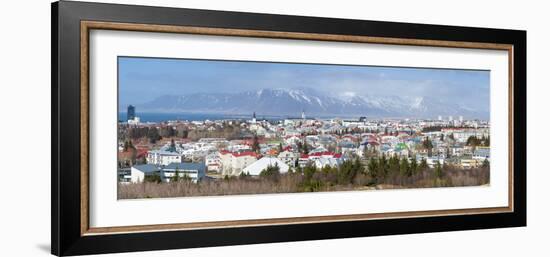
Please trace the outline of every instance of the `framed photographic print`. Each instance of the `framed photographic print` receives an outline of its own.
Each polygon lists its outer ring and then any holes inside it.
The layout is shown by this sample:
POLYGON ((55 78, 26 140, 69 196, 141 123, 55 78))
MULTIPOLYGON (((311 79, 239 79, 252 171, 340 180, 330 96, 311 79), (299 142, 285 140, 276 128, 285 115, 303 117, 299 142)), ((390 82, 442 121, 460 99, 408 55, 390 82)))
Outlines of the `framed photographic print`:
POLYGON ((52 253, 58 256, 306 240, 526 226, 526 31, 293 16, 61 1, 52 4, 52 253))

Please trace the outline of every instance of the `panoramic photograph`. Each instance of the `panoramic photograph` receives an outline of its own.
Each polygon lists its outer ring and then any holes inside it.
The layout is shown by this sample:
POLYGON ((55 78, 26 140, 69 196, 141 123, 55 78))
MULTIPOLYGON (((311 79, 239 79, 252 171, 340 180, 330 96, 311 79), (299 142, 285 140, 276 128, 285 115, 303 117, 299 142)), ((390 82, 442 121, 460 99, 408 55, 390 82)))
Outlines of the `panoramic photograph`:
POLYGON ((470 70, 322 64, 128 57, 118 57, 118 156, 117 160, 118 199, 132 199, 286 193, 298 193, 480 186, 490 186, 490 70, 470 70))

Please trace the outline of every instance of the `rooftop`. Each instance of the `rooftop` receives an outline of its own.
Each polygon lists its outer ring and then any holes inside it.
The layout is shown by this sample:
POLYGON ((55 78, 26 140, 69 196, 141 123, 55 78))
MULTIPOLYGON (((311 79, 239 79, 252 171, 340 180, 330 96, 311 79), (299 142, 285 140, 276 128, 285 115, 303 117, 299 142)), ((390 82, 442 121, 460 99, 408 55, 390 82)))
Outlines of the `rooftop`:
POLYGON ((132 167, 132 168, 136 169, 145 173, 149 173, 156 172, 160 171, 160 168, 158 166, 151 164, 145 164, 141 165, 136 165, 132 167))
POLYGON ((193 170, 204 171, 205 167, 205 164, 203 163, 189 163, 183 162, 185 163, 171 163, 163 168, 165 170, 177 170, 175 169, 182 170, 193 170))

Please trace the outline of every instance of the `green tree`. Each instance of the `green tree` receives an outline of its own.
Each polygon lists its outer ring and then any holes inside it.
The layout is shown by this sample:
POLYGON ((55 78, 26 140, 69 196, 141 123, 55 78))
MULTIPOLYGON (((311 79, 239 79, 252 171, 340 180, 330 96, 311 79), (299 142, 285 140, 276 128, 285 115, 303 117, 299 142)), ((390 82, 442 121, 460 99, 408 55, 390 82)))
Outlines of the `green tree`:
POLYGON ((468 146, 472 146, 475 147, 479 145, 480 145, 481 141, 480 139, 475 136, 471 136, 469 137, 468 138, 466 143, 468 146))
POLYGON ((371 177, 376 181, 376 180, 378 176, 378 160, 375 158, 370 158, 368 163, 367 166, 368 172, 371 177))
POLYGON ((252 149, 254 151, 257 153, 261 152, 260 151, 260 148, 259 139, 257 135, 255 134, 253 138, 252 149))
POLYGON ((428 150, 428 156, 430 157, 432 156, 433 146, 432 141, 427 137, 426 137, 422 144, 424 148, 428 150))
POLYGON ((185 172, 183 176, 178 179, 180 180, 186 181, 190 181, 193 179, 186 173, 185 172))
POLYGON ((180 175, 179 170, 177 167, 175 170, 175 173, 171 182, 178 182, 180 178, 180 175))
POLYGON ((325 165, 321 170, 321 172, 325 174, 328 174, 332 173, 332 169, 333 171, 332 167, 328 166, 330 165, 325 165))
POLYGON ((280 169, 277 163, 274 164, 276 165, 269 165, 264 169, 259 174, 261 178, 266 178, 271 180, 278 181, 280 174, 280 169))
POLYGON ((349 184, 353 182, 357 174, 362 173, 363 167, 359 159, 357 157, 354 161, 349 160, 345 161, 340 165, 338 175, 338 183, 341 184, 349 184))
POLYGON ((485 158, 482 164, 482 168, 488 168, 490 167, 490 163, 488 159, 486 158, 485 158))
POLYGON ((410 168, 409 163, 407 159, 408 158, 402 157, 400 162, 400 166, 399 171, 400 169, 400 174, 406 176, 410 176, 410 168))
POLYGON ((432 141, 428 138, 430 137, 426 137, 424 141, 423 142, 423 147, 427 149, 433 148, 433 146, 432 141))
POLYGON ((398 157, 394 155, 390 157, 389 162, 389 172, 393 174, 398 174, 400 169, 400 162, 398 157))
POLYGON ((429 167, 427 163, 427 160, 424 158, 422 158, 420 164, 418 168, 420 169, 418 170, 424 171, 428 169, 429 167))
POLYGON ((159 174, 155 173, 151 175, 146 175, 144 178, 144 182, 159 183, 161 182, 161 179, 159 174))
POLYGON ((310 179, 314 175, 317 170, 315 166, 314 166, 312 162, 308 162, 306 166, 303 169, 303 173, 306 179, 310 179))
POLYGON ((129 147, 129 149, 131 153, 130 157, 130 161, 132 166, 136 164, 137 153, 137 149, 136 148, 132 146, 130 149, 129 147))
POLYGON ((418 168, 418 164, 416 160, 416 157, 413 157, 411 161, 410 168, 410 175, 415 175, 417 172, 418 168))
POLYGON ((302 151, 304 154, 308 154, 309 152, 309 147, 306 140, 304 138, 304 143, 302 145, 302 151))
POLYGON ((379 160, 378 167, 378 173, 377 171, 378 178, 383 179, 385 178, 388 173, 389 168, 388 165, 387 158, 386 160, 385 154, 382 154, 381 158, 377 159, 379 160))
POLYGON ((155 127, 150 127, 147 133, 147 138, 149 139, 150 143, 154 144, 161 138, 159 134, 158 129, 155 127))
POLYGON ((239 179, 245 179, 250 177, 250 174, 247 172, 241 172, 239 175, 239 179))
POLYGON ((125 140, 124 143, 123 150, 124 152, 128 151, 129 146, 129 142, 128 141, 130 140, 125 140))
POLYGON ((443 170, 441 165, 439 161, 440 160, 438 160, 435 166, 435 177, 439 179, 441 179, 443 176, 443 170))
POLYGON ((303 145, 302 147, 303 143, 300 141, 299 140, 296 144, 296 146, 299 152, 302 153, 303 153, 303 145))
POLYGON ((169 151, 174 152, 176 152, 176 145, 174 140, 172 138, 171 141, 169 151))

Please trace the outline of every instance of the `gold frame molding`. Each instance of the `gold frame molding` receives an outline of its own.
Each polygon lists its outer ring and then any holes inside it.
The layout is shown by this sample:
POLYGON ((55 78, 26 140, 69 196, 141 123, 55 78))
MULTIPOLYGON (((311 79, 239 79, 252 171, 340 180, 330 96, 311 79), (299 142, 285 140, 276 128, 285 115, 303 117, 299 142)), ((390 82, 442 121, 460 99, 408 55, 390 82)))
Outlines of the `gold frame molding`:
POLYGON ((236 227, 262 226, 313 223, 347 221, 354 221, 397 218, 406 218, 436 216, 463 215, 514 212, 514 201, 513 180, 514 176, 513 161, 513 50, 513 45, 488 43, 394 38, 325 34, 233 29, 162 25, 89 21, 80 21, 80 109, 80 146, 80 204, 81 208, 80 223, 80 231, 82 236, 104 234, 131 233, 161 231, 202 229, 236 227), (289 39, 363 43, 439 47, 503 50, 508 51, 508 65, 509 69, 508 94, 509 112, 508 127, 509 148, 508 155, 509 166, 508 207, 500 207, 439 210, 342 215, 280 218, 268 219, 242 220, 201 222, 170 224, 159 224, 113 227, 89 227, 89 220, 89 63, 89 32, 94 29, 99 30, 112 30, 190 34, 289 39))

